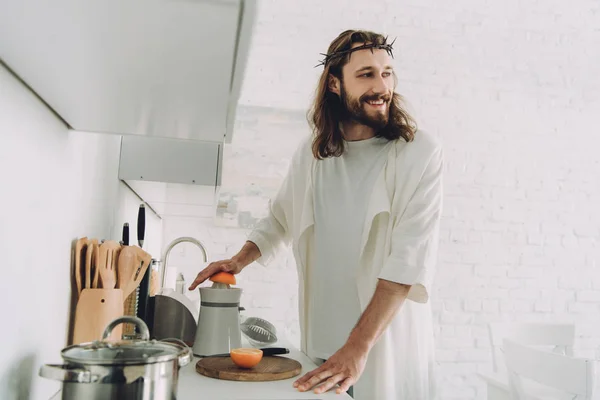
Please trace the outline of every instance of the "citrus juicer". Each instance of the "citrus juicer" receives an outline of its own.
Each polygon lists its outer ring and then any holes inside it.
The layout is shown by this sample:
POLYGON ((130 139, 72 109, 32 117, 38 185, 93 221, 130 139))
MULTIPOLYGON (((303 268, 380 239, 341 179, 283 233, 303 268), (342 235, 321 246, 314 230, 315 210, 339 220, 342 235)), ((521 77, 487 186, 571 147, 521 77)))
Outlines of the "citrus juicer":
POLYGON ((196 333, 193 348, 193 355, 201 357, 205 357, 218 354, 227 353, 232 349, 241 347, 241 335, 239 311, 242 289, 232 287, 228 284, 215 282, 209 287, 203 287, 199 288, 200 294, 200 307, 196 333))

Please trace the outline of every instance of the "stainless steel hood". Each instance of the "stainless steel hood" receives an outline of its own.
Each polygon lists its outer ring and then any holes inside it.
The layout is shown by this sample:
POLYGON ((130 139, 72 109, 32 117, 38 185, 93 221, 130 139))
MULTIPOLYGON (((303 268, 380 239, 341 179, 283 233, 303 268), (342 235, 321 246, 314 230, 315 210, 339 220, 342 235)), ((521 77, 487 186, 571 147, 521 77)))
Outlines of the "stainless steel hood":
POLYGON ((214 142, 230 142, 237 103, 241 86, 256 10, 255 0, 10 0, 0 0, 0 59, 74 130, 214 142))

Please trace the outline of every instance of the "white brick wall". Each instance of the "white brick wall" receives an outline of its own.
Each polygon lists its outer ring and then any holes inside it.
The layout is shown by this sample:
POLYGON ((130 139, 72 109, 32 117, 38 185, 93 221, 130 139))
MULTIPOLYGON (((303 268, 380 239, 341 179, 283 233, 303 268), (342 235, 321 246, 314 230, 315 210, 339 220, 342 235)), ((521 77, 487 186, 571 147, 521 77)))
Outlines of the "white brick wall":
MULTIPOLYGON (((485 323, 501 320, 542 321, 574 321, 577 325, 577 353, 600 358, 600 206, 599 130, 596 118, 600 107, 600 4, 594 1, 546 2, 509 0, 501 2, 463 0, 447 5, 429 0, 421 1, 353 3, 332 1, 281 2, 263 0, 241 103, 270 109, 242 108, 233 144, 227 149, 222 200, 228 212, 219 211, 218 220, 165 220, 165 241, 189 233, 207 242, 213 259, 231 256, 243 242, 245 229, 215 227, 215 223, 248 227, 265 211, 266 199, 279 184, 299 135, 307 129, 302 119, 320 70, 313 68, 335 34, 349 27, 365 27, 396 36, 396 60, 400 93, 407 98, 421 127, 441 137, 446 147, 446 194, 439 268, 433 302, 435 312, 438 359, 441 364, 444 399, 483 399, 486 391, 474 372, 490 367, 490 358, 485 323)), ((297 339, 295 271, 288 252, 269 271, 253 266, 240 275, 247 312, 268 317, 293 340, 297 339)), ((189 263, 189 271, 197 271, 196 264, 174 257, 172 265, 189 263)))

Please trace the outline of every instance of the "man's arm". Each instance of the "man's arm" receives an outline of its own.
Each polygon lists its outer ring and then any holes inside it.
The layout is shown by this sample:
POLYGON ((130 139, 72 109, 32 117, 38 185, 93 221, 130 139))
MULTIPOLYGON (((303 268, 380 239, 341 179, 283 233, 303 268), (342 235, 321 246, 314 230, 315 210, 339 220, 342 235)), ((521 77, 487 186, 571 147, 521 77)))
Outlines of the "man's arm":
POLYGON ((242 265, 242 268, 250 264, 258 259, 262 255, 257 245, 251 241, 246 241, 244 245, 240 251, 236 255, 231 258, 242 265))
POLYGON ((374 295, 352 331, 345 345, 327 360, 323 365, 300 378, 293 385, 301 391, 306 391, 322 383, 324 384, 315 389, 315 393, 323 393, 339 383, 338 393, 345 392, 358 380, 364 369, 368 354, 400 308, 408 295, 410 286, 390 281, 379 279, 374 295))
POLYGON ((234 274, 238 274, 244 268, 256 260, 261 256, 260 250, 256 244, 250 241, 246 241, 244 245, 240 251, 230 259, 222 260, 210 263, 207 267, 200 271, 195 279, 190 285, 189 290, 193 290, 208 278, 220 271, 230 272, 234 274))
POLYGON ((347 341, 348 345, 360 350, 361 349, 367 352, 372 348, 378 339, 385 330, 402 305, 406 298, 410 289, 410 285, 406 285, 390 281, 379 279, 373 297, 354 328, 351 332, 347 341))

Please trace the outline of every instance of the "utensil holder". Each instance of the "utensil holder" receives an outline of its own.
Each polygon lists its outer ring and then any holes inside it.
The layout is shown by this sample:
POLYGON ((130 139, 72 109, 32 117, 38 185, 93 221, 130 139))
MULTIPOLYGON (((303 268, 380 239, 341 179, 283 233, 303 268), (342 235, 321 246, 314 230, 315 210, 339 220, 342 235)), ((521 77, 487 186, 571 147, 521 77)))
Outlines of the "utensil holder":
MULTIPOLYGON (((112 321, 117 318, 122 317, 124 313, 123 304, 123 291, 120 289, 95 289, 87 288, 82 290, 76 305, 73 338, 73 344, 78 344, 102 339, 102 335, 105 327, 112 321)), ((111 332, 110 340, 121 340, 122 336, 122 327, 120 325, 111 332)))

